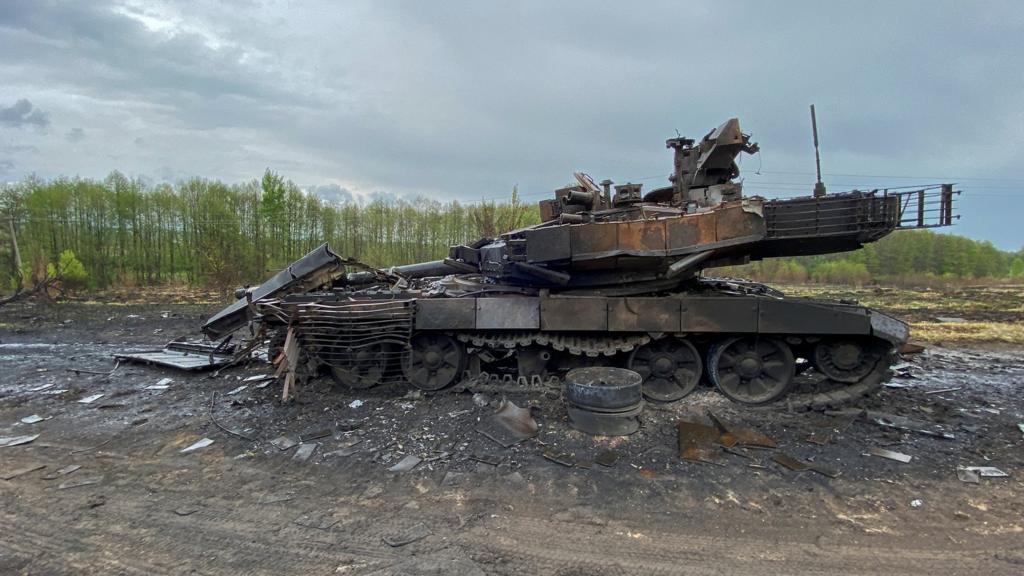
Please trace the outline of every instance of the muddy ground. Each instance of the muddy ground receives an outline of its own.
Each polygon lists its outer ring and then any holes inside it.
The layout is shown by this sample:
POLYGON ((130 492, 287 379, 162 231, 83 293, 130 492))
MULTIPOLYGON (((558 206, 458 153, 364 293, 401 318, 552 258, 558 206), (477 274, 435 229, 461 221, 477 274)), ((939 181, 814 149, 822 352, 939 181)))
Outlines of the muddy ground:
POLYGON ((70 370, 110 371, 114 351, 150 348, 195 329, 216 304, 20 303, 0 309, 0 436, 40 435, 29 444, 0 448, 0 478, 23 472, 0 482, 0 574, 916 574, 1024 574, 1024 404, 1024 348, 1010 344, 933 347, 911 358, 910 375, 857 406, 938 424, 952 439, 895 430, 842 417, 788 412, 785 407, 743 408, 704 388, 676 405, 647 407, 641 431, 627 438, 594 438, 568 427, 557 392, 542 389, 504 394, 521 406, 531 405, 542 428, 538 437, 506 450, 474 430, 494 407, 477 405, 471 392, 416 395, 399 386, 357 393, 334 387, 326 377, 302 388, 297 403, 280 404, 278 383, 235 391, 246 377, 270 371, 260 363, 197 375, 123 363, 110 377, 70 370), (779 450, 720 454, 713 464, 679 460, 675 424, 680 418, 706 422, 707 409, 728 421, 758 429, 778 441, 779 450), (776 451, 813 461, 841 473, 835 478, 784 469, 771 460, 776 451), (1010 475, 970 484, 957 480, 956 466, 996 466, 1010 475), (270 443, 281 435, 317 445, 305 463, 270 443), (548 449, 575 454, 581 465, 568 468, 541 456, 548 449), (867 454, 877 446, 912 456, 907 464, 867 454), (586 463, 607 448, 622 456, 612 467, 586 463), (410 453, 424 461, 403 474, 387 470, 410 453), (204 437, 214 444, 187 454, 180 451, 204 437), (145 389, 168 377, 173 379, 166 390, 145 389), (19 420, 34 414, 46 419, 30 425, 19 420), (95 393, 104 395, 91 403, 78 402, 95 393), (809 443, 812 434, 828 443, 809 443))

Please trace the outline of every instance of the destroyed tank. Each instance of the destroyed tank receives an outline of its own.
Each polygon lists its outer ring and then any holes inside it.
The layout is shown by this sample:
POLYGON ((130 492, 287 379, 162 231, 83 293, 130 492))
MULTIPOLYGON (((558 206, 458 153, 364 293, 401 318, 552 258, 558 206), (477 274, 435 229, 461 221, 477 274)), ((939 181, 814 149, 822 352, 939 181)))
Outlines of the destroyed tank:
POLYGON ((325 243, 258 287, 238 291, 239 300, 209 319, 202 329, 210 339, 220 339, 248 324, 252 335, 268 339, 285 372, 294 373, 300 357, 327 369, 341 384, 360 389, 399 379, 421 390, 439 390, 470 377, 506 372, 510 378, 533 383, 581 366, 609 365, 630 368, 643 376, 643 394, 649 401, 670 402, 682 399, 705 381, 736 402, 755 405, 779 401, 793 390, 799 374, 817 375, 788 401, 816 406, 834 405, 871 391, 886 379, 897 348, 908 340, 907 324, 854 302, 787 297, 762 283, 704 276, 705 269, 774 257, 826 254, 853 250, 901 228, 950 225, 954 192, 951 185, 897 193, 875 190, 825 194, 820 182, 813 196, 775 200, 743 196, 736 157, 759 149, 732 118, 698 141, 681 137, 666 141, 675 158, 668 185, 643 194, 641 184, 600 182, 577 172, 574 185, 556 190, 553 198, 539 202, 542 223, 452 248, 446 259, 378 270, 335 254, 325 243))

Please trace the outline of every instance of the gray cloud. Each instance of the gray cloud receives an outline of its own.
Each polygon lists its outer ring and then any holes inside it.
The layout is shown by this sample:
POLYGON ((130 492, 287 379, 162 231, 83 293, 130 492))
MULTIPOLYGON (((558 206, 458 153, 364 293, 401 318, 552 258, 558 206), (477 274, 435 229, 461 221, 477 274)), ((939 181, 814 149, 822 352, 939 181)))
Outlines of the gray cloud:
POLYGON ((332 183, 308 187, 307 192, 330 202, 340 204, 355 201, 356 197, 350 190, 337 184, 332 183))
POLYGON ((685 3, 658 0, 637 6, 576 1, 487 4, 472 2, 312 2, 297 6, 246 1, 207 3, 147 0, 71 3, 14 3, 0 11, 1 103, 28 97, 49 112, 62 132, 78 126, 89 139, 77 143, 31 131, 19 132, 19 145, 37 147, 39 153, 6 153, 24 173, 102 175, 114 168, 170 180, 191 174, 237 181, 258 177, 266 166, 326 196, 372 198, 374 192, 462 200, 506 197, 515 182, 526 200, 537 200, 582 168, 596 177, 658 185, 671 168, 664 140, 676 132, 698 137, 728 117, 737 115, 762 145, 762 156, 742 161, 748 192, 770 196, 808 193, 814 176, 806 105, 817 103, 824 165, 830 189, 911 184, 934 178, 957 180, 964 190, 962 232, 1015 248, 1024 243, 1008 211, 997 208, 1024 180, 1018 161, 1023 143, 1024 76, 1018 55, 1024 48, 1019 29, 1024 5, 995 1, 982 8, 954 2, 766 3, 685 3))
POLYGON ((7 107, 0 107, 0 125, 16 128, 27 126, 32 126, 40 128, 44 128, 50 124, 49 116, 46 112, 34 107, 32 103, 27 99, 20 99, 12 105, 7 107))
POLYGON ((85 131, 79 127, 75 127, 68 131, 65 135, 65 139, 70 142, 75 143, 80 142, 85 139, 86 135, 85 131))

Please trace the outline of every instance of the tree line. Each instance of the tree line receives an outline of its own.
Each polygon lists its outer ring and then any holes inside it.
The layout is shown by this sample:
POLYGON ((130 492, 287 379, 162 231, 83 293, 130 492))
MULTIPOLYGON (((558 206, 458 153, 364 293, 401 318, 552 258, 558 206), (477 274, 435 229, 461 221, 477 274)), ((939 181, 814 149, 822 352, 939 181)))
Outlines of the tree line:
MULTIPOLYGON (((12 287, 19 281, 38 280, 56 267, 75 271, 65 279, 89 288, 177 283, 225 289, 261 279, 325 241, 338 253, 378 267, 441 259, 452 245, 469 242, 540 221, 537 206, 521 203, 515 189, 506 202, 442 202, 426 199, 379 199, 334 203, 316 197, 268 168, 262 178, 238 184, 195 178, 173 184, 151 185, 116 172, 103 179, 61 178, 47 181, 35 178, 0 186, 0 215, 3 219, 0 280, 12 287), (12 231, 20 249, 21 269, 15 268, 12 231)), ((1024 252, 1001 252, 990 243, 918 229, 896 233, 856 251, 822 256, 773 259, 728 269, 726 273, 783 282, 862 283, 918 278, 955 280, 1024 276, 1024 252)))

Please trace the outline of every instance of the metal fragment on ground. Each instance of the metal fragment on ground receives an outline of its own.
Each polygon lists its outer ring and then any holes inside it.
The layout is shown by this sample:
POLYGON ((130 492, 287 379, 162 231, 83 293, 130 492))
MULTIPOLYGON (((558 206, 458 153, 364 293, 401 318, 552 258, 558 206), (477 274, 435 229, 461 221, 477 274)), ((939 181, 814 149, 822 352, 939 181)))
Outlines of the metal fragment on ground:
POLYGON ((873 455, 892 460, 904 463, 908 463, 912 460, 912 456, 897 452, 877 447, 873 447, 869 452, 873 455))
POLYGON ((189 446, 181 450, 180 453, 187 453, 207 447, 213 444, 215 442, 211 439, 207 438, 202 438, 189 446))
POLYGON ((620 456, 615 450, 605 450, 601 452, 594 458, 594 462, 602 466, 609 467, 614 466, 620 457, 620 456))
POLYGON ((0 447, 11 447, 32 442, 38 438, 41 434, 35 434, 33 435, 28 435, 5 437, 0 437, 0 447))
POLYGON ((997 468, 988 466, 969 466, 963 468, 969 471, 974 472, 983 477, 1009 477, 1009 474, 997 468))
POLYGON ((56 479, 60 477, 68 475, 82 468, 82 465, 72 465, 66 466, 44 476, 42 478, 46 480, 51 480, 56 479))
POLYGON ((271 380, 275 377, 271 375, 262 374, 258 375, 255 375, 247 377, 242 380, 244 382, 260 382, 266 380, 271 380))
POLYGON ((300 440, 303 441, 313 440, 322 438, 333 435, 333 431, 329 429, 322 429, 308 432, 304 432, 300 434, 300 440))
POLYGON ((811 464, 797 459, 784 453, 779 452, 773 456, 773 460, 778 464, 792 471, 799 472, 805 471, 811 469, 811 464))
POLYGON ((32 414, 34 415, 27 416, 20 419, 20 422, 27 424, 32 424, 40 422, 47 419, 40 416, 36 414, 32 414))
POLYGON ((248 388, 248 385, 242 385, 226 393, 227 396, 235 395, 243 391, 248 388))
POLYGON ((471 454, 468 458, 470 460, 486 464, 493 466, 497 466, 501 463, 503 459, 498 457, 494 456, 475 454, 471 454))
POLYGON ((411 454, 404 457, 404 458, 394 465, 387 469, 389 472, 400 473, 408 472, 417 466, 423 459, 411 454))
POLYGON ((980 478, 978 473, 974 471, 961 467, 957 467, 956 472, 958 479, 962 482, 966 483, 979 484, 980 482, 980 478))
POLYGON ((547 450, 542 453, 543 457, 548 460, 562 465, 568 467, 574 467, 576 460, 571 454, 559 452, 551 450, 547 450))
POLYGON ((880 426, 909 431, 931 436, 947 439, 956 439, 952 433, 946 431, 937 425, 905 417, 874 411, 867 411, 867 416, 868 420, 880 426))
POLYGON ((721 445, 730 447, 736 445, 767 448, 776 448, 777 446, 774 440, 766 435, 750 428, 744 428, 725 422, 719 418, 710 411, 707 414, 717 428, 721 431, 721 435, 718 440, 721 445))
POLYGON ((296 451, 292 456, 292 460, 300 462, 304 462, 309 459, 318 447, 318 443, 301 443, 296 451))
POLYGON ((512 402, 503 398, 492 416, 482 421, 476 431, 506 448, 510 447, 529 438, 536 436, 539 430, 538 424, 532 417, 528 408, 521 408, 512 402))
POLYGON ((719 429, 713 426, 685 421, 677 422, 679 454, 682 459, 690 461, 709 461, 716 457, 719 452, 718 441, 721 435, 719 429))
POLYGON ((282 451, 287 450, 295 446, 300 442, 292 438, 285 436, 281 436, 270 441, 271 445, 272 445, 282 451))
POLYGON ((58 487, 59 490, 62 490, 74 488, 91 485, 98 484, 103 481, 103 477, 95 477, 93 478, 89 478, 76 481, 72 481, 60 484, 58 487))
POLYGON ((930 395, 944 393, 959 391, 964 387, 959 386, 958 387, 954 387, 927 391, 923 394, 930 395))
POLYGON ((824 445, 828 444, 831 439, 831 433, 823 431, 815 431, 808 435, 806 439, 808 442, 819 445, 824 445))
POLYGON ((104 396, 106 394, 100 393, 94 394, 78 400, 78 403, 88 404, 93 402, 104 396))
POLYGON ((198 506, 188 505, 186 506, 182 506, 177 508, 173 511, 176 515, 181 516, 188 516, 202 509, 198 506))
POLYGON ((5 472, 0 475, 0 479, 6 480, 10 480, 41 469, 46 468, 46 464, 34 464, 26 467, 5 472))

